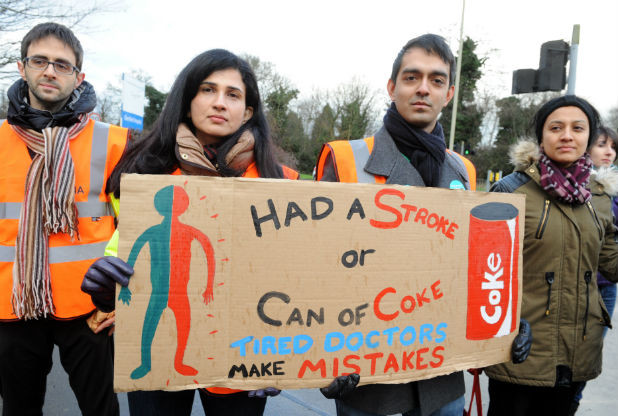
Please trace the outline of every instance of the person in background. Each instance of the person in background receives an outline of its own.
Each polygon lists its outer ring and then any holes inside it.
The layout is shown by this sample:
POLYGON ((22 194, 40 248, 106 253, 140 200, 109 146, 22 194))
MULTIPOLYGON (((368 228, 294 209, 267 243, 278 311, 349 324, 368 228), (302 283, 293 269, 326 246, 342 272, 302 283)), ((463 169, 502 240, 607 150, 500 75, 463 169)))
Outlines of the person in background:
POLYGON ((492 191, 522 194, 526 196, 525 227, 523 250, 523 288, 521 316, 529 322, 534 336, 529 356, 525 362, 516 365, 508 363, 487 367, 485 371, 489 378, 489 416, 532 415, 568 415, 576 393, 583 382, 597 377, 601 371, 603 331, 610 323, 609 315, 600 296, 594 276, 598 270, 611 281, 618 280, 618 249, 615 239, 611 197, 617 194, 615 170, 594 171, 592 160, 586 151, 593 143, 599 122, 598 112, 589 102, 575 95, 566 95, 548 101, 535 113, 534 122, 536 141, 520 141, 511 149, 511 158, 516 171, 493 185, 492 191))
MULTIPOLYGON (((107 185, 107 191, 117 201, 120 196, 120 178, 123 173, 156 174, 176 174, 229 177, 298 179, 298 173, 275 160, 272 141, 264 113, 255 75, 248 63, 227 50, 213 49, 196 56, 181 72, 172 87, 163 110, 155 124, 155 128, 141 140, 129 147, 112 173, 107 185)), ((117 257, 117 233, 106 249, 107 256, 97 260, 84 276, 82 288, 100 309, 108 312, 114 310, 115 282, 127 287, 133 268, 117 257)), ((205 413, 210 416, 223 415, 262 415, 266 404, 266 397, 277 395, 280 390, 269 388, 250 392, 217 387, 198 390, 205 413)), ((154 391, 138 391, 127 393, 131 415, 190 415, 194 398, 194 389, 176 392, 154 391)), ((97 330, 102 330, 111 324, 113 320, 105 320, 97 330)))
MULTIPOLYGON (((454 96, 455 58, 442 36, 426 34, 409 41, 401 50, 393 63, 391 76, 387 83, 387 90, 392 102, 384 117, 384 126, 372 137, 359 140, 330 142, 324 145, 319 155, 315 172, 318 181, 379 183, 459 189, 476 189, 476 171, 471 162, 456 153, 447 150, 442 127, 438 120, 440 113, 454 96)), ((462 371, 451 374, 404 384, 373 384, 356 387, 360 379, 359 373, 338 377, 328 386, 321 389, 324 396, 336 400, 337 416, 364 416, 402 414, 406 416, 462 416, 464 407, 464 381, 462 371)), ((525 359, 527 343, 521 341, 527 339, 524 334, 518 335, 519 347, 513 353, 518 360, 525 359)))
POLYGON ((92 263, 103 254, 105 246, 115 229, 115 219, 112 215, 105 187, 107 176, 121 156, 127 140, 127 130, 91 120, 89 116, 97 102, 93 87, 84 80, 82 46, 72 31, 63 25, 49 22, 36 25, 26 34, 21 43, 21 59, 17 64, 21 78, 8 89, 9 106, 7 120, 0 125, 0 301, 0 380, 3 415, 41 415, 44 403, 47 376, 51 369, 54 344, 58 347, 61 362, 83 415, 118 415, 118 401, 113 391, 113 338, 90 330, 87 323, 104 318, 80 287, 84 274, 92 263))
MULTIPOLYGON (((593 144, 588 148, 588 152, 591 158, 594 168, 598 170, 605 168, 615 169, 613 164, 616 158, 616 149, 618 149, 618 134, 613 130, 602 125, 597 131, 597 137, 593 144)), ((597 283, 602 298, 611 319, 613 313, 616 301, 616 283, 609 282, 599 271, 597 274, 597 283)), ((570 414, 574 415, 577 410, 582 397, 584 388, 586 383, 584 382, 575 397, 570 414)), ((614 217, 614 225, 618 227, 618 198, 612 197, 612 209, 614 217)), ((608 326, 603 329, 603 337, 607 332, 608 326)))

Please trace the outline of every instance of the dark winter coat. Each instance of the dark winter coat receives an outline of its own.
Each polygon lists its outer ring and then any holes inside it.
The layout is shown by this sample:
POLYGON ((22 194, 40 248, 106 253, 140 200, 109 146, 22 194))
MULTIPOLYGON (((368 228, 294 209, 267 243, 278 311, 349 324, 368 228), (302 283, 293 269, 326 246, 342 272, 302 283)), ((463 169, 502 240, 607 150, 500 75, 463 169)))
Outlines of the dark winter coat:
POLYGON ((571 205, 560 202, 549 195, 541 188, 538 165, 539 147, 535 142, 523 141, 514 146, 511 157, 516 168, 514 173, 504 178, 492 187, 492 191, 521 193, 526 196, 525 230, 523 250, 523 290, 521 316, 529 321, 532 328, 533 342, 529 357, 521 364, 504 363, 486 368, 489 378, 516 384, 552 387, 556 384, 559 365, 561 381, 585 381, 597 377, 601 372, 603 328, 610 325, 610 319, 600 296, 595 277, 598 270, 611 281, 618 279, 618 251, 612 219, 611 198, 618 189, 618 175, 614 170, 603 169, 592 174, 589 187, 592 199, 584 205, 571 205))

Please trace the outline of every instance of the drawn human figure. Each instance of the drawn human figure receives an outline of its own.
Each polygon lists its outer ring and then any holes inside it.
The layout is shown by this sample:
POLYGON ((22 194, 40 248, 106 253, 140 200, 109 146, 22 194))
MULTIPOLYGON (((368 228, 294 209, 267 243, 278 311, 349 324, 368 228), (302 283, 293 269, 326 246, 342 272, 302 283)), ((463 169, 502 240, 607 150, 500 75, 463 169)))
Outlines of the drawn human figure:
MULTIPOLYGON (((167 186, 157 192, 154 198, 155 209, 164 217, 161 223, 150 227, 139 236, 133 245, 127 263, 133 267, 144 244, 149 243, 151 262, 150 273, 152 290, 143 325, 141 347, 141 365, 130 374, 132 379, 143 378, 151 369, 151 347, 154 336, 164 309, 169 306, 175 315, 177 331, 177 345, 173 367, 182 375, 194 375, 198 373, 196 369, 183 363, 184 355, 191 325, 191 314, 187 290, 190 275, 191 253, 191 244, 193 240, 199 240, 207 259, 208 268, 207 287, 203 294, 205 305, 213 301, 213 289, 215 269, 214 250, 207 236, 195 228, 181 222, 178 217, 185 212, 189 204, 189 197, 183 188, 176 186, 167 186)), ((130 301, 131 293, 127 286, 120 290, 119 299, 128 304, 130 301)))

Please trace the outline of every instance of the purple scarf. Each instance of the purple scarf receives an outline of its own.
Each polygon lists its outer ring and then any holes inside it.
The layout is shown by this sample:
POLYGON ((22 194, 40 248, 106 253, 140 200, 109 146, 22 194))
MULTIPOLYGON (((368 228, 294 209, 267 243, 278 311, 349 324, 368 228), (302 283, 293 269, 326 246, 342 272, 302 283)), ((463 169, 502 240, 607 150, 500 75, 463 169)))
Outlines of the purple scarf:
POLYGON ((558 166, 541 151, 541 156, 539 160, 540 174, 540 183, 543 189, 550 195, 562 202, 569 204, 584 204, 591 199, 591 193, 587 188, 592 168, 592 162, 587 152, 572 165, 567 168, 563 168, 558 166))

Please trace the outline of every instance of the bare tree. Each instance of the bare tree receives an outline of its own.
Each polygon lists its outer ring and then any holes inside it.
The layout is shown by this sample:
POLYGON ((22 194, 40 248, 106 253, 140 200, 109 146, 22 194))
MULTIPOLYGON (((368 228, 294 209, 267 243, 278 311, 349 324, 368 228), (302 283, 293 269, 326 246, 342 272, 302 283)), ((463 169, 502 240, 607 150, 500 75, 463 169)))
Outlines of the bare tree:
POLYGON ((288 152, 295 160, 288 159, 288 164, 307 173, 311 172, 321 145, 327 140, 342 139, 356 139, 364 137, 375 128, 378 113, 375 106, 376 94, 368 85, 357 79, 352 79, 349 83, 343 84, 331 91, 314 91, 309 97, 300 97, 300 91, 294 87, 290 80, 278 73, 271 62, 263 61, 253 55, 242 55, 255 72, 262 98, 265 104, 268 119, 274 141, 281 149, 281 153, 288 152))
POLYGON ((337 136, 341 139, 357 139, 362 138, 373 130, 378 115, 374 105, 376 92, 371 90, 368 84, 364 83, 357 79, 353 79, 349 83, 341 85, 333 92, 333 106, 338 123, 337 124, 337 136))
POLYGON ((81 1, 77 0, 58 2, 47 2, 36 0, 2 0, 0 4, 0 79, 13 78, 17 76, 13 64, 20 59, 20 52, 19 47, 24 31, 39 23, 50 21, 61 23, 71 28, 78 27, 89 17, 95 14, 114 11, 118 9, 119 5, 118 1, 100 3, 96 0, 81 1))
POLYGON ((303 123, 304 129, 308 134, 313 131, 315 121, 319 116, 324 106, 325 105, 331 103, 330 92, 325 90, 321 90, 315 89, 309 96, 299 99, 295 106, 297 112, 303 123))
POLYGON ((6 89, 2 90, 0 90, 0 120, 6 119, 7 115, 9 101, 7 96, 6 93, 6 89))
MULTIPOLYGON (((128 73, 131 77, 135 78, 145 83, 145 95, 146 101, 144 105, 144 131, 148 131, 152 128, 163 108, 167 97, 167 93, 160 91, 152 85, 152 77, 144 69, 131 69, 128 73)), ((102 121, 113 124, 119 124, 121 116, 122 86, 122 75, 117 75, 114 82, 108 82, 105 89, 97 93, 97 110, 102 121)))
POLYGON ((108 82, 106 87, 101 94, 97 94, 97 103, 100 117, 102 121, 113 124, 119 124, 120 120, 121 104, 121 88, 108 82))
POLYGON ((281 91, 289 91, 295 89, 290 80, 277 72, 275 65, 271 62, 262 60, 256 56, 242 53, 241 58, 247 61, 255 73, 261 96, 263 100, 272 95, 281 93, 281 91))

